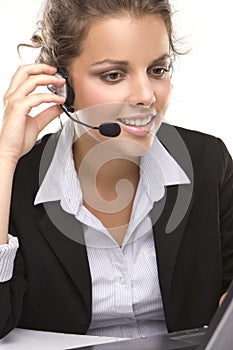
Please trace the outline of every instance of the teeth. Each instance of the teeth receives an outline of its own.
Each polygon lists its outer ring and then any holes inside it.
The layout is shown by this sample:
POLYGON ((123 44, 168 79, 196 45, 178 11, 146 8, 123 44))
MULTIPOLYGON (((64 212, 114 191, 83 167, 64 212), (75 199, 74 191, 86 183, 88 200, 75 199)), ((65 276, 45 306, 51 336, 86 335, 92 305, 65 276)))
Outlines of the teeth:
POLYGON ((148 116, 147 118, 141 119, 131 119, 133 118, 129 119, 123 118, 119 119, 121 122, 127 125, 136 126, 144 126, 151 122, 152 118, 152 116, 148 116))
POLYGON ((134 120, 130 120, 127 122, 131 125, 135 125, 135 121, 134 120))

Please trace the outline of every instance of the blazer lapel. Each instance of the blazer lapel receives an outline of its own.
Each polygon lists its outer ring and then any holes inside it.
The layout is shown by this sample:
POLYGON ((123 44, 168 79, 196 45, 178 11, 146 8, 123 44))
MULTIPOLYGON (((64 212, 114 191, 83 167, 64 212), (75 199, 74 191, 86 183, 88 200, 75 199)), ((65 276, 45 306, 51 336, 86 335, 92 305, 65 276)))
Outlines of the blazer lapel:
POLYGON ((183 217, 180 217, 180 223, 177 217, 171 218, 174 216, 182 214, 181 207, 183 203, 177 202, 180 186, 182 186, 184 192, 192 191, 192 185, 179 185, 167 187, 165 196, 158 202, 156 202, 151 212, 152 223, 154 223, 153 228, 156 251, 160 284, 162 294, 164 302, 164 308, 166 309, 167 302, 169 299, 175 266, 180 246, 193 201, 193 193, 189 193, 191 197, 188 208, 183 208, 183 217), (178 211, 176 210, 176 206, 178 206, 178 211))
POLYGON ((155 223, 154 228, 154 236, 156 247, 161 291, 164 298, 168 297, 170 291, 175 265, 183 235, 193 203, 194 197, 193 187, 194 189, 194 179, 193 166, 189 151, 177 129, 171 125, 163 123, 157 135, 160 141, 185 172, 188 176, 190 180, 190 184, 185 184, 169 186, 166 189, 166 194, 161 201, 155 203, 154 207, 151 212, 152 222, 155 223))
POLYGON ((41 232, 52 249, 81 295, 86 306, 89 314, 91 313, 91 278, 88 261, 84 237, 81 225, 75 218, 74 216, 63 211, 59 202, 50 202, 44 204, 45 210, 43 217, 37 224, 41 232))

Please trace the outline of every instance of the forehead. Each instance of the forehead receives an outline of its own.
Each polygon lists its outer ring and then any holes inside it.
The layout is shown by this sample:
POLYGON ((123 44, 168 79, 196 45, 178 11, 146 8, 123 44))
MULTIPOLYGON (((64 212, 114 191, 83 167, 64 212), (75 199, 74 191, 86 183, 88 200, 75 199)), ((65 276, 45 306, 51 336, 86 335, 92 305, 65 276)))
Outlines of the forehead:
POLYGON ((81 55, 78 59, 85 60, 86 64, 103 60, 107 58, 114 59, 125 60, 133 58, 136 59, 154 59, 163 55, 169 52, 169 39, 165 23, 159 16, 149 15, 138 18, 133 18, 126 15, 121 17, 105 19, 94 23, 91 27, 85 41, 83 53, 81 55))

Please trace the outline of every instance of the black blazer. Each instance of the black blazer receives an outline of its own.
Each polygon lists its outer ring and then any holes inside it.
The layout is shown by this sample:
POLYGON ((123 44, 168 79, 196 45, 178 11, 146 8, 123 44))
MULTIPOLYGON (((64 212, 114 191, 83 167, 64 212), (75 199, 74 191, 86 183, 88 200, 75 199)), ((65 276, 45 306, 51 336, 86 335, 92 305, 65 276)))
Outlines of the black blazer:
MULTIPOLYGON (((186 172, 191 180, 191 184, 167 187, 166 195, 155 206, 151 213, 152 218, 160 284, 167 326, 169 331, 198 327, 208 324, 218 305, 220 296, 224 293, 233 277, 233 168, 232 159, 220 139, 207 135, 163 124, 159 131, 158 135, 165 146, 186 172)), ((61 332, 85 334, 91 322, 92 305, 91 278, 81 225, 73 216, 64 212, 58 202, 49 203, 45 209, 43 204, 36 206, 32 205, 40 183, 50 162, 56 144, 57 134, 50 137, 46 136, 25 156, 21 158, 16 170, 13 189, 9 232, 19 237, 20 246, 16 258, 12 280, 0 284, 0 336, 2 337, 15 327, 61 332), (60 218, 60 223, 67 232, 64 236, 51 218, 55 216, 60 218), (70 238, 79 236, 80 244, 70 238), (42 152, 44 158, 41 164, 42 152)))

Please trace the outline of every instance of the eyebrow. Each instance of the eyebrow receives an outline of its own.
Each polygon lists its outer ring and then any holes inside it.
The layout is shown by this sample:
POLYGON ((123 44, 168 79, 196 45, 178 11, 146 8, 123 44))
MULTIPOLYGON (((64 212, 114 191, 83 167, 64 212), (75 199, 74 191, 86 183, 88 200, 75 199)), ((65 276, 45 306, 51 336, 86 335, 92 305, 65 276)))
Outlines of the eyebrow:
POLYGON ((92 66, 97 66, 105 64, 117 65, 126 66, 128 65, 128 61, 115 60, 111 59, 107 59, 100 61, 96 62, 90 66, 94 67, 92 66))
MULTIPOLYGON (((99 66, 105 64, 117 65, 122 66, 128 66, 130 62, 123 60, 105 59, 104 60, 95 62, 91 65, 92 67, 99 66)), ((153 60, 152 64, 155 64, 160 62, 167 58, 171 58, 169 54, 164 54, 158 58, 154 60, 153 60)))

